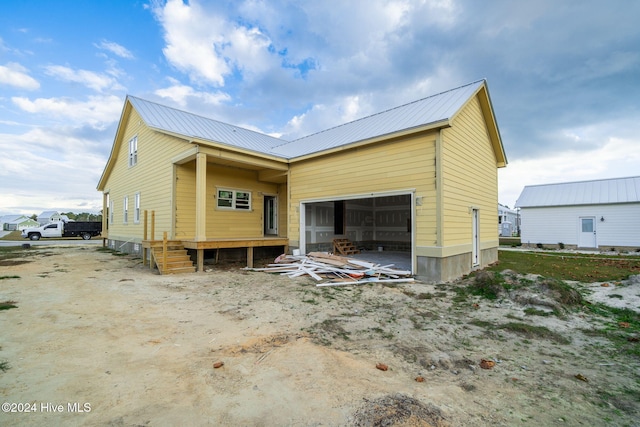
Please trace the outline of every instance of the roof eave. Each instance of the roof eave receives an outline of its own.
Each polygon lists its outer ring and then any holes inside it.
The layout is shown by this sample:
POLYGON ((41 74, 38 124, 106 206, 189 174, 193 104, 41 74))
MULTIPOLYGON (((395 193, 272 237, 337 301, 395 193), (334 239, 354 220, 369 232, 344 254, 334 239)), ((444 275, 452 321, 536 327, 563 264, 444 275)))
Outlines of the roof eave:
POLYGON ((133 108, 129 100, 129 96, 127 96, 125 100, 116 132, 109 157, 106 164, 97 186, 97 191, 103 191, 105 187, 105 182, 112 170, 114 165, 117 158, 117 153, 116 146, 119 146, 118 142, 123 131, 123 122, 126 115, 131 110, 129 109, 133 108))

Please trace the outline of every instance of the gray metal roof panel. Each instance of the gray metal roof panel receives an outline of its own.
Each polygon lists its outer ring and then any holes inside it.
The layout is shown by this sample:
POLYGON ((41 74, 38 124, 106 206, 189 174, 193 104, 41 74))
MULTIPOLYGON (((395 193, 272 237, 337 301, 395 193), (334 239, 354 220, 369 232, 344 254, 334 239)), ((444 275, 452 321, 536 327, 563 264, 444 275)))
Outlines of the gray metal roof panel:
POLYGON ((186 112, 131 96, 127 98, 148 126, 157 129, 190 137, 268 154, 272 147, 282 144, 283 140, 264 134, 186 112))
POLYGON ((464 104, 485 83, 484 79, 385 111, 292 141, 288 141, 162 105, 131 96, 126 97, 149 127, 191 138, 204 140, 289 159, 334 148, 401 131, 444 121, 451 119, 464 104))
POLYGON ((599 204, 628 203, 640 202, 640 177, 629 177, 609 179, 527 186, 525 186, 515 205, 520 208, 527 207, 562 206, 599 204))
POLYGON ((484 79, 385 111, 369 116, 283 144, 273 149, 270 153, 292 158, 331 149, 372 138, 451 119, 470 97, 485 83, 484 79))

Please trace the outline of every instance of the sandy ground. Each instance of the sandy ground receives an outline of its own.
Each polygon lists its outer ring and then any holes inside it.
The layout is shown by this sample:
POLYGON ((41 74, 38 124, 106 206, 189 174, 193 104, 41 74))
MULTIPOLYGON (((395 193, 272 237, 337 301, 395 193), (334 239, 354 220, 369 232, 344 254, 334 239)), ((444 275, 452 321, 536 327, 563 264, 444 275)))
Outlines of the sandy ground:
MULTIPOLYGON (((640 364, 637 357, 621 355, 606 338, 583 333, 607 323, 576 311, 561 317, 525 315, 525 306, 508 299, 453 302, 459 283, 432 285, 417 282, 385 287, 381 284, 318 289, 310 278, 295 279, 231 268, 196 274, 163 277, 142 266, 140 260, 82 247, 30 249, 24 257, 0 264, 0 277, 19 276, 0 280, 0 301, 15 301, 17 308, 0 311, 0 360, 9 368, 0 372, 0 391, 4 402, 14 403, 0 412, 0 426, 73 425, 152 426, 177 425, 287 426, 389 425, 401 426, 563 426, 640 425, 640 364), (567 342, 519 336, 494 326, 510 321, 544 325, 566 338, 567 342), (495 362, 493 369, 481 369, 481 358, 495 362), (376 369, 378 363, 387 364, 388 371, 376 369), (225 363, 216 370, 214 362, 225 363)), ((639 306, 640 283, 589 286, 600 299, 639 306), (624 296, 607 299, 606 291, 624 296)))

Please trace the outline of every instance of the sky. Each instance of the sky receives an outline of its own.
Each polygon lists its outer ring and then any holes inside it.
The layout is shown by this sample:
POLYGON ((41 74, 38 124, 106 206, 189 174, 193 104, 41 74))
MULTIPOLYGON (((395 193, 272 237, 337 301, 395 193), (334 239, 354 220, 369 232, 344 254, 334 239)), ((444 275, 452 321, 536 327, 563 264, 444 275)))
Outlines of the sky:
POLYGON ((25 0, 0 3, 0 214, 36 214, 48 210, 96 213, 102 209, 102 195, 95 189, 110 153, 126 95, 131 95, 290 140, 486 78, 509 166, 499 170, 499 202, 512 208, 525 185, 634 176, 640 173, 640 2, 628 0, 490 0, 364 0, 360 1, 240 0, 93 0, 25 0))

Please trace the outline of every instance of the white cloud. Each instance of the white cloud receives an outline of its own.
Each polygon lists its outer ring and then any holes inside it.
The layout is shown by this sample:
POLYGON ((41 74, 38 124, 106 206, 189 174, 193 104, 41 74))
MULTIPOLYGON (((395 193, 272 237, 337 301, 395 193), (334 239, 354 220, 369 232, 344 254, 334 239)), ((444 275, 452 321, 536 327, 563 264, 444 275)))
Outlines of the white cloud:
POLYGON ((106 160, 96 153, 96 141, 75 136, 68 130, 60 128, 37 128, 23 134, 0 134, 0 144, 3 148, 4 155, 0 157, 0 205, 2 209, 14 212, 32 214, 48 209, 79 212, 86 211, 96 211, 101 209, 101 196, 95 189, 106 160))
POLYGON ((127 59, 133 59, 134 55, 126 48, 122 46, 117 43, 104 40, 99 43, 100 44, 95 44, 96 47, 103 50, 106 50, 122 58, 127 59))
POLYGON ((40 88, 39 82, 30 76, 28 74, 28 70, 19 64, 15 63, 8 63, 4 66, 0 66, 0 84, 3 84, 27 90, 35 90, 40 88))
POLYGON ((123 88, 115 79, 109 76, 86 70, 76 70, 63 66, 54 65, 45 67, 46 72, 50 75, 65 81, 81 84, 98 92, 103 92, 107 90, 122 90, 123 88))
POLYGON ((230 96, 228 94, 219 91, 214 93, 206 92, 197 92, 190 86, 181 84, 174 79, 170 79, 172 86, 165 88, 156 90, 154 93, 157 95, 171 100, 182 108, 187 107, 189 100, 197 99, 207 104, 217 105, 230 100, 230 96))
POLYGON ((346 123, 369 115, 378 111, 372 111, 369 97, 361 95, 355 95, 336 99, 334 103, 330 104, 316 104, 305 112, 290 119, 282 133, 285 139, 290 140, 296 139, 302 137, 346 123))
POLYGON ((69 98, 40 98, 33 100, 22 97, 11 97, 14 104, 24 111, 35 114, 42 114, 59 118, 63 118, 71 123, 82 124, 88 124, 98 129, 103 129, 110 124, 118 121, 123 103, 122 99, 113 95, 108 96, 90 96, 87 101, 82 101, 69 98))
POLYGON ((156 7, 154 11, 157 18, 163 26, 166 45, 163 51, 168 61, 179 70, 190 74, 194 81, 205 81, 220 86, 224 86, 224 76, 232 72, 221 51, 227 41, 224 36, 230 29, 224 19, 206 13, 195 0, 189 4, 185 4, 180 0, 170 0, 162 7, 156 7))

